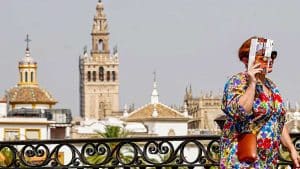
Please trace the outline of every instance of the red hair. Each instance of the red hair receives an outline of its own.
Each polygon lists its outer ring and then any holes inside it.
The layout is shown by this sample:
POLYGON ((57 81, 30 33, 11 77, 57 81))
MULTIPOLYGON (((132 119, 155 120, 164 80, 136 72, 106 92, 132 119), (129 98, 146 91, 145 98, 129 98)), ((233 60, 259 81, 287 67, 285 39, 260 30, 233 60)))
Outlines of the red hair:
POLYGON ((241 61, 242 61, 247 58, 248 60, 251 43, 251 40, 256 38, 260 38, 255 36, 254 36, 252 37, 251 37, 244 42, 239 49, 238 55, 240 60, 241 61))

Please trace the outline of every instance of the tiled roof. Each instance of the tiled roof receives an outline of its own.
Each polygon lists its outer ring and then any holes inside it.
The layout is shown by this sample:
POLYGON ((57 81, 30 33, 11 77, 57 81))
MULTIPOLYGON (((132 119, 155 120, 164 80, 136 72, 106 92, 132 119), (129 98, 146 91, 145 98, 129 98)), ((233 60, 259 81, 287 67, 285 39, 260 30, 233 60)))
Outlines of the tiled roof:
POLYGON ((50 93, 45 90, 38 87, 27 87, 21 86, 23 87, 15 87, 9 90, 9 99, 10 103, 36 103, 43 104, 43 103, 50 104, 54 104, 58 102, 50 95, 50 93))
POLYGON ((4 95, 1 99, 0 97, 0 103, 6 103, 6 97, 4 95))
POLYGON ((123 120, 130 121, 134 121, 157 120, 164 120, 162 121, 169 120, 174 120, 172 121, 180 120, 184 120, 188 121, 189 119, 189 117, 185 117, 183 114, 178 111, 167 106, 161 103, 157 103, 155 106, 158 113, 158 116, 156 117, 152 117, 152 114, 154 110, 154 104, 148 104, 130 113, 127 118, 126 118, 123 120))

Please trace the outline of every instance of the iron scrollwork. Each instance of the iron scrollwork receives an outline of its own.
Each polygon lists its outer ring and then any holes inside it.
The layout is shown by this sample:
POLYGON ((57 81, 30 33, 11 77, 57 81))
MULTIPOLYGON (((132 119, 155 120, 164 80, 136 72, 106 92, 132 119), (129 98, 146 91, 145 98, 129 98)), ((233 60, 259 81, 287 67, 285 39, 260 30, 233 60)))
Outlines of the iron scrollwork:
MULTIPOLYGON (((202 166, 206 168, 219 165, 219 153, 220 147, 219 136, 215 135, 208 136, 202 135, 200 136, 186 136, 164 137, 124 138, 83 139, 52 140, 30 141, 10 141, 0 142, 0 168, 10 169, 15 168, 34 168, 43 169, 50 168, 54 169, 71 168, 144 168, 153 167, 160 168, 164 167, 179 168, 194 168, 198 166, 202 166)), ((279 165, 292 165, 291 161, 282 151, 280 154, 280 161, 279 165)), ((292 137, 297 150, 300 150, 300 134, 293 134, 292 137)))

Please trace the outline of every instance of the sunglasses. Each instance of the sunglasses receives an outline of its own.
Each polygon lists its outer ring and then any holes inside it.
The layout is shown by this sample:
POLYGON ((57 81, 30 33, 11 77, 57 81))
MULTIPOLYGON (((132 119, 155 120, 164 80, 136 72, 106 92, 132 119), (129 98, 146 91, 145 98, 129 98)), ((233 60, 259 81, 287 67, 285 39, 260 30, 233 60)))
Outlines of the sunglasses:
POLYGON ((277 51, 272 51, 271 54, 271 59, 274 60, 277 58, 277 51))
MULTIPOLYGON (((263 56, 267 59, 269 57, 265 56, 265 52, 264 51, 266 50, 261 50, 257 52, 256 55, 257 56, 263 56)), ((272 51, 271 54, 270 58, 273 60, 277 58, 277 51, 272 51)))

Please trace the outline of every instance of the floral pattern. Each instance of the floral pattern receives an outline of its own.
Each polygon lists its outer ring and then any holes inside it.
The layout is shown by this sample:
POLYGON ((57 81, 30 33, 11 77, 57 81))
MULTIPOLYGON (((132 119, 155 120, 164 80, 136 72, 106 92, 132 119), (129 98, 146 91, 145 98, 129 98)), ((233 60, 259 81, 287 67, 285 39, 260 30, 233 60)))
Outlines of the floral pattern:
POLYGON ((230 78, 225 85, 222 103, 222 109, 227 117, 223 129, 223 133, 221 139, 221 153, 220 168, 222 169, 235 168, 233 169, 246 168, 267 169, 276 168, 280 143, 281 134, 285 121, 285 115, 286 111, 284 107, 283 100, 276 85, 269 79, 266 79, 265 85, 273 93, 269 96, 263 92, 263 83, 257 83, 256 86, 255 98, 253 104, 252 112, 248 113, 238 103, 239 98, 243 95, 248 87, 248 77, 246 71, 235 75, 230 78), (255 162, 251 163, 239 162, 236 154, 237 150, 237 135, 245 131, 257 132, 257 144, 258 158, 255 162))

